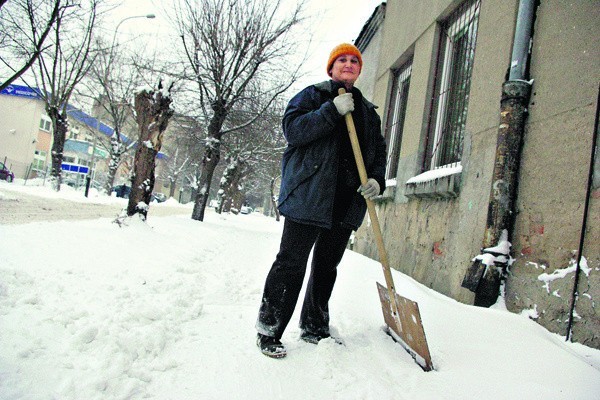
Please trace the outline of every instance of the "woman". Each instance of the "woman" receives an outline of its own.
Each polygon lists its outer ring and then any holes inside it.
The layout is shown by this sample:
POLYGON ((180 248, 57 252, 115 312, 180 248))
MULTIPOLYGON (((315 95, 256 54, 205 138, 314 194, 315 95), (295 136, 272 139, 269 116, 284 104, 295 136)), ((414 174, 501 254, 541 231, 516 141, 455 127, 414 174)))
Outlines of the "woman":
POLYGON ((381 134, 381 122, 374 105, 367 101, 354 85, 362 70, 362 55, 354 45, 343 43, 333 49, 327 62, 327 72, 331 80, 307 87, 290 100, 283 118, 283 132, 288 144, 282 159, 282 176, 278 207, 285 220, 279 252, 266 280, 257 323, 257 345, 265 355, 276 358, 285 357, 286 350, 280 339, 294 311, 303 282, 309 255, 314 246, 310 276, 300 318, 301 339, 316 344, 322 339, 330 337, 328 303, 336 280, 337 270, 352 231, 358 229, 365 215, 366 200, 377 196, 385 187, 384 181, 386 160, 385 141, 381 134), (369 180, 361 187, 344 118, 347 112, 352 112, 369 180), (338 95, 339 88, 345 88, 347 93, 338 95))

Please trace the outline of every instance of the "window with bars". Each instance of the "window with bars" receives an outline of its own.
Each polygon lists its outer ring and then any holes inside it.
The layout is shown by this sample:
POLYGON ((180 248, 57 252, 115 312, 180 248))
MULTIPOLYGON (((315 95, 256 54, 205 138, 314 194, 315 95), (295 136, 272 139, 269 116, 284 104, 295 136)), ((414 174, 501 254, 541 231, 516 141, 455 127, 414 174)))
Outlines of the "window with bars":
POLYGON ((424 170, 430 170, 442 167, 451 167, 459 165, 461 161, 463 140, 466 123, 472 72, 474 60, 477 34, 478 20, 481 0, 468 0, 461 5, 442 23, 433 101, 431 111, 424 170))
POLYGON ((396 178, 403 132, 405 116, 407 105, 408 95, 412 70, 412 61, 411 59, 394 72, 390 99, 385 128, 385 135, 388 152, 386 170, 386 180, 392 180, 396 178))

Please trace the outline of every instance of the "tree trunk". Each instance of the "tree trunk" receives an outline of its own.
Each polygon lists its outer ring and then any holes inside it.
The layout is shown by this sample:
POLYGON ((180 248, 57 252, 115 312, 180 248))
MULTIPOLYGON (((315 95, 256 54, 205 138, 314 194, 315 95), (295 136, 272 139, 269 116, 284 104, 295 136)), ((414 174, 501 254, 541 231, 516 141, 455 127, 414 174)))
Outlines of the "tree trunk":
POLYGON ((234 207, 238 210, 240 210, 244 203, 245 199, 245 195, 236 187, 234 195, 232 197, 232 203, 234 207))
POLYGON ((179 177, 178 175, 174 175, 172 179, 170 179, 169 196, 169 198, 174 197, 175 195, 176 184, 179 179, 179 177))
POLYGON ((217 214, 221 214, 223 211, 228 212, 229 210, 226 206, 227 199, 225 191, 222 189, 220 189, 217 195, 218 196, 217 203, 215 210, 217 214))
POLYGON ((208 203, 211 183, 214 175, 214 172, 220 160, 221 136, 221 129, 228 112, 224 103, 215 103, 213 106, 214 114, 208 126, 208 139, 205 147, 205 151, 202 162, 202 169, 193 211, 192 215, 192 219, 200 221, 204 220, 205 209, 208 203))
POLYGON ((51 153, 52 162, 51 177, 51 184, 53 189, 58 192, 62 182, 62 166, 64 146, 66 139, 66 135, 68 130, 67 117, 61 114, 57 107, 50 107, 46 110, 52 122, 53 126, 53 143, 51 153))
POLYGON ((223 176, 220 182, 219 189, 217 196, 217 200, 216 213, 221 214, 224 210, 227 212, 229 211, 226 205, 228 191, 230 186, 231 174, 232 165, 231 164, 223 171, 223 176))
POLYGON ((236 165, 236 168, 232 176, 227 190, 225 195, 226 201, 226 211, 231 211, 232 208, 239 211, 241 207, 240 193, 239 189, 239 184, 241 177, 240 171, 240 167, 236 165))
POLYGON ((275 183, 278 177, 276 177, 271 179, 270 192, 270 198, 272 207, 275 213, 276 219, 276 221, 280 221, 280 214, 278 210, 276 198, 274 191, 275 191, 275 183))
POLYGON ((134 167, 135 172, 132 178, 132 189, 129 198, 127 213, 129 217, 139 212, 146 220, 149 205, 151 200, 151 196, 155 182, 155 158, 158 153, 158 151, 141 144, 136 150, 134 167))
POLYGON ((108 194, 110 194, 112 189, 118 168, 120 164, 121 158, 124 152, 124 145, 120 137, 120 132, 114 132, 111 138, 110 159, 108 169, 107 181, 105 184, 105 189, 108 194))
POLYGON ((202 171, 193 211, 192 215, 192 219, 200 221, 204 220, 205 209, 208 203, 210 188, 214 173, 220 159, 220 141, 214 141, 214 142, 207 144, 202 163, 202 171))
POLYGON ((240 211, 243 203, 244 197, 245 197, 240 190, 240 182, 242 181, 242 177, 244 168, 243 162, 238 162, 236 169, 234 172, 228 192, 228 197, 230 201, 230 208, 232 207, 240 211))
POLYGON ((127 215, 131 216, 137 213, 141 214, 144 220, 146 219, 149 205, 155 181, 155 158, 162 146, 162 137, 168 125, 169 119, 173 115, 173 111, 170 107, 172 100, 170 96, 170 87, 166 95, 162 89, 162 83, 159 83, 157 92, 143 90, 135 96, 136 119, 138 124, 139 135, 134 164, 134 171, 132 177, 132 186, 127 209, 127 215))
POLYGON ((239 163, 237 158, 234 158, 225 169, 223 173, 223 176, 220 182, 220 186, 218 194, 218 203, 216 211, 220 215, 223 211, 228 212, 230 211, 231 205, 232 186, 234 183, 239 167, 239 163))

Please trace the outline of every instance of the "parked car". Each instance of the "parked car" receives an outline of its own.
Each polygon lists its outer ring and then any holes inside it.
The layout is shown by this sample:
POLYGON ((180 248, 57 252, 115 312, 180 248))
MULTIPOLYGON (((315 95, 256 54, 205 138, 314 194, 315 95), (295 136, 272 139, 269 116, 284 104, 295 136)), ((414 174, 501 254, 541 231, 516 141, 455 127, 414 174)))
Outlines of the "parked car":
MULTIPOLYGON (((116 197, 119 197, 128 199, 130 195, 131 191, 131 187, 125 184, 120 185, 112 187, 112 192, 115 193, 116 197)), ((167 196, 160 192, 156 192, 151 194, 150 202, 155 201, 159 203, 167 201, 167 196)))
POLYGON ((121 184, 123 185, 118 185, 113 187, 112 190, 116 195, 116 197, 127 198, 129 198, 130 192, 131 194, 131 187, 126 185, 127 184, 121 184))
POLYGON ((8 182, 12 182, 14 179, 14 173, 8 169, 4 163, 0 162, 0 179, 5 180, 8 182))
POLYGON ((152 193, 151 197, 151 201, 155 201, 159 203, 165 202, 167 200, 167 196, 165 194, 158 192, 154 192, 156 193, 152 193))
POLYGON ((243 214, 249 214, 254 210, 250 207, 246 206, 242 206, 240 210, 240 213, 243 214))

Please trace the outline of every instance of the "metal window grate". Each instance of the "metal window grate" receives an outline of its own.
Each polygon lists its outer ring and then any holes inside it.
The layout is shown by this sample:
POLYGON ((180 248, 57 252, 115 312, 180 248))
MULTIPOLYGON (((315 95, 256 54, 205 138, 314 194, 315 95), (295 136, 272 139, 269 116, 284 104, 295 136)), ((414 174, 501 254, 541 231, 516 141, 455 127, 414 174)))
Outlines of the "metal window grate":
POLYGON ((442 24, 436 76, 435 90, 431 113, 424 169, 428 170, 446 166, 452 166, 461 162, 462 148, 467 116, 471 79, 475 53, 479 13, 481 0, 469 0, 456 9, 442 24))
POLYGON ((408 95, 412 70, 412 60, 409 60, 398 69, 394 74, 391 95, 385 129, 385 134, 388 151, 388 156, 386 170, 386 179, 393 179, 396 177, 399 159, 402 138, 406 111, 408 99, 408 95))

